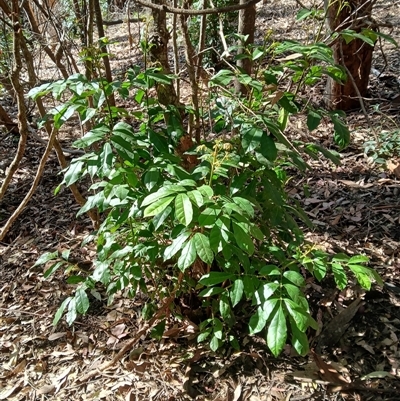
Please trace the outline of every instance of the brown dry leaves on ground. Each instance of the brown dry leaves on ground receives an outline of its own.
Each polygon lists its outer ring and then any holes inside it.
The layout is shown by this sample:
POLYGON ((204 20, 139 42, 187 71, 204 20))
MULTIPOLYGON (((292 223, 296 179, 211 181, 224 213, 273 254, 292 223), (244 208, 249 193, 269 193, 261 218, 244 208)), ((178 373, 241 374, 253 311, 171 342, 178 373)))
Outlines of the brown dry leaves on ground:
MULTIPOLYGON (((371 257, 371 266, 378 270, 386 283, 385 288, 375 288, 365 295, 356 285, 339 293, 329 281, 322 287, 314 279, 308 282, 307 291, 313 315, 320 325, 320 333, 309 334, 316 351, 304 358, 296 357, 289 346, 280 358, 271 358, 262 340, 247 336, 244 329, 241 337, 242 351, 237 353, 228 352, 216 355, 195 343, 196 326, 187 321, 172 321, 161 342, 151 339, 146 324, 139 315, 143 300, 116 299, 113 305, 93 299, 88 314, 69 327, 64 323, 52 327, 53 315, 61 303, 74 289, 65 283, 66 276, 60 272, 51 281, 43 279, 43 269, 31 267, 40 254, 46 251, 71 249, 77 269, 90 270, 95 251, 90 246, 80 247, 81 240, 90 232, 90 221, 75 216, 78 209, 67 189, 54 197, 52 193, 59 180, 57 163, 54 157, 50 160, 38 191, 0 248, 0 400, 225 400, 229 401, 372 400, 400 400, 400 183, 395 159, 388 171, 369 163, 363 154, 362 145, 377 128, 394 129, 400 122, 400 104, 390 101, 392 94, 400 93, 400 74, 399 51, 385 44, 385 60, 377 50, 373 67, 386 73, 383 77, 372 77, 368 108, 373 127, 369 127, 362 113, 353 113, 348 119, 352 134, 352 145, 344 152, 341 167, 335 167, 326 160, 308 161, 313 169, 303 176, 295 172, 289 188, 291 196, 300 202, 315 225, 314 231, 307 234, 309 240, 332 252, 363 253, 371 257), (100 372, 99 367, 114 357, 133 338, 135 342, 116 364, 100 372), (332 322, 337 322, 334 340, 326 334, 332 326, 332 322), (89 372, 93 377, 82 381, 89 372)), ((308 28, 293 24, 293 16, 298 9, 297 3, 289 0, 283 3, 277 1, 261 5, 259 35, 272 26, 278 39, 289 35, 295 39, 303 36, 308 28)), ((32 142, 7 196, 0 208, 1 219, 5 219, 18 204, 29 186, 44 144, 32 142)), ((120 26, 109 33, 120 41, 110 50, 115 54, 114 71, 122 71, 137 55, 136 51, 129 53, 124 26, 120 26)), ((378 2, 376 17, 395 26, 393 36, 400 40, 400 4, 390 0, 378 2)), ((7 135, 0 145, 0 163, 6 163, 16 146, 16 139, 7 135)), ((325 123, 311 139, 332 147, 332 127, 325 123)), ((305 120, 297 118, 291 124, 291 139, 305 139, 305 120)), ((80 128, 71 125, 63 138, 67 147, 80 128)), ((322 96, 323 87, 312 95, 322 96)))

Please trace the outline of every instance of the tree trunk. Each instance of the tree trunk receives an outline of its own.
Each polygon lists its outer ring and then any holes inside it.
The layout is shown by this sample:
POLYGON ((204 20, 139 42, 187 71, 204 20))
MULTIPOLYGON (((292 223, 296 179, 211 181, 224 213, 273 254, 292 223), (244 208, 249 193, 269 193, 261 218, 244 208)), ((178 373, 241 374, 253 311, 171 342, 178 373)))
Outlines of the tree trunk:
MULTIPOLYGON (((168 60, 168 43, 170 35, 167 28, 166 19, 166 12, 154 9, 152 9, 152 13, 154 21, 154 31, 150 41, 150 54, 152 61, 158 64, 164 74, 171 74, 171 71, 168 60)), ((178 107, 179 105, 179 100, 176 94, 175 88, 171 83, 170 85, 157 83, 156 88, 159 102, 165 106, 172 105, 178 107)), ((153 0, 153 4, 164 4, 164 0, 153 0)))
MULTIPOLYGON (((244 42, 238 44, 242 46, 238 50, 238 56, 246 54, 246 46, 254 44, 254 38, 256 15, 256 5, 251 6, 246 8, 239 11, 238 33, 239 35, 248 36, 247 40, 244 42)), ((250 57, 239 57, 236 64, 239 69, 244 73, 251 76, 252 72, 253 63, 250 57)), ((245 95, 248 93, 248 88, 237 80, 235 82, 235 88, 236 92, 245 95)), ((247 2, 247 0, 240 0, 240 4, 243 4, 247 2)))
MULTIPOLYGON (((374 47, 369 45, 361 39, 353 39, 350 43, 346 43, 340 35, 333 45, 333 50, 335 63, 344 67, 348 76, 344 84, 335 81, 329 76, 326 91, 326 102, 328 107, 334 110, 338 109, 346 111, 359 108, 361 99, 359 98, 366 96, 368 85, 374 47)), ((368 28, 368 21, 371 21, 371 16, 372 6, 370 0, 330 0, 326 1, 327 15, 327 22, 330 30, 339 32, 344 29, 352 29, 358 33, 364 28, 368 28)))

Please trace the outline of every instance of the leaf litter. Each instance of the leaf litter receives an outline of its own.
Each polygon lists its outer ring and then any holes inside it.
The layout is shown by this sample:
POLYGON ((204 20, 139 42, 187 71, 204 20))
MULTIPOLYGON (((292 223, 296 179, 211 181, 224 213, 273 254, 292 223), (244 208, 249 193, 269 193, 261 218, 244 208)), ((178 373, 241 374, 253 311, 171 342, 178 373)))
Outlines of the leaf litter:
MULTIPOLYGON (((397 400, 400 393, 400 223, 398 159, 389 160, 386 171, 363 156, 362 145, 370 136, 365 119, 359 112, 348 117, 354 140, 350 148, 345 150, 339 168, 324 160, 306 160, 314 168, 303 177, 295 172, 290 188, 290 195, 301 203, 316 227, 306 238, 331 252, 366 253, 371 259, 371 266, 378 270, 385 282, 385 288, 374 287, 368 294, 353 284, 343 291, 335 290, 334 283, 308 281, 307 294, 313 314, 320 326, 319 333, 309 333, 314 350, 305 358, 297 357, 289 346, 280 358, 272 358, 266 351, 265 342, 257 337, 250 337, 243 331, 241 338, 242 352, 227 351, 217 355, 195 342, 196 325, 189 320, 169 322, 161 340, 150 339, 150 324, 142 319, 140 311, 145 299, 117 299, 110 307, 100 300, 93 299, 87 315, 79 318, 71 328, 62 321, 54 328, 52 324, 53 316, 61 302, 72 292, 74 287, 65 283, 66 276, 59 271, 51 281, 44 280, 43 269, 31 267, 43 252, 70 249, 77 269, 90 270, 95 250, 88 246, 80 247, 81 241, 90 231, 90 221, 83 216, 76 218, 77 206, 66 189, 56 197, 51 194, 59 182, 59 169, 54 156, 49 162, 40 186, 31 202, 0 247, 0 400, 66 399, 87 400, 266 400, 270 401, 331 400, 397 400)), ((259 35, 273 25, 277 36, 301 38, 306 31, 289 22, 299 8, 294 0, 264 4, 260 10, 259 35)), ((33 176, 43 144, 31 143, 20 169, 0 210, 6 218, 17 205, 33 176)), ((399 104, 382 100, 378 111, 370 105, 372 124, 382 127, 382 112, 387 116, 384 122, 399 121, 399 104)), ((389 99, 396 91, 386 78, 371 77, 371 97, 389 99)), ((397 3, 383 0, 378 3, 378 16, 395 24, 400 11, 397 3)), ((399 57, 390 48, 387 53, 386 77, 400 74, 399 57)), ((332 146, 332 128, 326 123, 315 131, 314 138, 325 146, 332 146)), ((291 139, 305 140, 303 130, 307 123, 300 120, 291 122, 291 139)), ((6 160, 16 143, 9 135, 0 145, 1 160, 6 160)), ((112 51, 117 56, 126 54, 127 41, 120 41, 112 51)), ((383 71, 382 57, 375 52, 374 68, 383 71)), ((124 70, 123 62, 114 62, 114 70, 124 70)), ((66 132, 65 143, 73 141, 66 132)), ((399 36, 398 24, 393 34, 399 36)), ((120 35, 117 29, 108 34, 120 35)))

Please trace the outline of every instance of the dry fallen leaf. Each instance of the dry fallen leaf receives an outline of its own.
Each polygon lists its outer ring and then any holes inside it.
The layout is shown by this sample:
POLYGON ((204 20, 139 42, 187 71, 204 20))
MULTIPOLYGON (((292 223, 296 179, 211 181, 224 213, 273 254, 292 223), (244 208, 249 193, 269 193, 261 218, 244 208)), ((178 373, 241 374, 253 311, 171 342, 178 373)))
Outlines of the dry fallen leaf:
POLYGON ((324 361, 322 359, 319 355, 312 350, 311 349, 311 353, 318 367, 320 376, 322 379, 328 382, 333 384, 337 384, 341 385, 350 383, 350 381, 345 379, 336 369, 334 369, 332 365, 328 364, 324 361))
POLYGON ((387 169, 398 178, 400 178, 400 162, 396 160, 388 160, 386 164, 387 169))

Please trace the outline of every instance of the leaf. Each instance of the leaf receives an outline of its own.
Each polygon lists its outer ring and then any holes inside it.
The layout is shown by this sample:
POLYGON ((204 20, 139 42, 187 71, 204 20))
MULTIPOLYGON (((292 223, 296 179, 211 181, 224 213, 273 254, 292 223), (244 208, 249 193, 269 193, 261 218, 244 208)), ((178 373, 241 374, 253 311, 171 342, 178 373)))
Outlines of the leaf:
POLYGON ((147 207, 144 211, 143 215, 144 217, 148 217, 156 215, 160 213, 165 210, 170 203, 171 203, 174 198, 174 196, 167 196, 169 197, 159 199, 147 207))
POLYGON ((297 326, 291 318, 290 322, 291 326, 291 341, 294 348, 297 352, 299 355, 304 356, 308 354, 309 350, 309 344, 307 336, 305 333, 300 331, 297 326))
POLYGON ((244 290, 244 283, 242 279, 236 279, 233 283, 233 285, 230 291, 230 297, 232 304, 233 308, 234 307, 239 303, 242 298, 244 290))
POLYGON ((213 327, 214 336, 221 340, 223 336, 223 327, 222 323, 219 319, 215 318, 213 319, 213 323, 214 329, 213 327))
POLYGON ((277 155, 277 149, 275 143, 275 142, 271 136, 264 132, 261 138, 260 145, 261 143, 260 152, 265 158, 271 162, 272 162, 276 159, 277 155))
POLYGON ((200 191, 196 190, 193 190, 187 193, 187 194, 192 202, 193 203, 199 207, 199 208, 203 206, 204 202, 203 197, 200 191))
POLYGON ((337 113, 330 113, 330 116, 332 121, 334 125, 334 139, 336 144, 340 146, 341 150, 342 149, 348 146, 350 142, 350 132, 347 126, 342 122, 337 113))
POLYGON ((49 269, 44 272, 44 278, 46 278, 50 276, 52 274, 64 264, 66 264, 67 263, 63 260, 64 261, 60 261, 52 265, 49 269))
POLYGON ((367 256, 363 255, 357 255, 352 257, 348 260, 348 264, 358 264, 367 263, 369 262, 369 258, 367 256))
POLYGON ((145 71, 145 75, 151 78, 155 81, 165 85, 171 85, 172 81, 172 79, 166 75, 162 73, 158 72, 145 71))
POLYGON ((305 332, 308 327, 309 314, 306 313, 306 311, 302 310, 296 303, 289 299, 283 299, 284 302, 287 310, 289 314, 292 318, 295 323, 297 328, 302 332, 305 332))
POLYGON ((214 254, 210 247, 210 243, 209 240, 204 234, 197 232, 193 237, 193 239, 195 246, 197 254, 200 258, 202 260, 209 265, 213 262, 214 258, 214 254))
POLYGON ((209 207, 207 208, 201 212, 198 218, 198 222, 201 227, 210 226, 214 225, 216 222, 218 218, 221 211, 221 209, 216 207, 209 207))
POLYGON ((219 347, 219 341, 217 337, 215 336, 213 336, 210 342, 210 349, 215 352, 219 347))
POLYGON ((236 242, 239 247, 250 255, 254 253, 255 248, 252 239, 249 234, 243 227, 240 223, 236 223, 235 221, 232 221, 232 224, 236 242))
POLYGON ((178 221, 187 227, 191 222, 193 218, 193 209, 192 204, 188 196, 184 193, 180 193, 176 196, 175 201, 175 215, 178 221))
POLYGON ((169 205, 166 209, 154 216, 153 220, 152 221, 154 226, 154 230, 156 231, 160 228, 171 213, 172 211, 172 209, 169 205))
POLYGON ((154 188, 158 181, 160 177, 161 176, 159 171, 156 169, 150 169, 144 174, 143 181, 148 191, 150 191, 154 188))
POLYGON ((274 356, 276 357, 280 354, 284 347, 286 342, 287 334, 287 326, 282 305, 279 305, 274 314, 270 323, 267 335, 267 344, 274 356))
POLYGON ((200 193, 201 193, 203 197, 206 201, 209 200, 213 197, 214 193, 213 189, 209 186, 207 185, 203 185, 197 188, 200 193))
POLYGON ((305 281, 303 277, 300 273, 297 272, 292 270, 288 270, 283 273, 283 276, 288 280, 294 284, 299 287, 301 287, 305 285, 305 281))
POLYGON ((226 292, 222 294, 221 294, 219 302, 219 308, 222 318, 226 321, 230 319, 231 315, 231 309, 228 297, 226 293, 226 292))
POLYGON ((256 313, 251 316, 249 323, 249 331, 250 335, 256 334, 257 333, 264 329, 267 320, 265 314, 265 313, 261 307, 259 307, 256 312, 256 313))
POLYGON ((242 145, 243 149, 246 153, 249 152, 253 151, 255 149, 260 145, 261 139, 263 135, 263 131, 259 128, 252 126, 247 126, 244 130, 242 127, 242 145))
POLYGON ((185 246, 182 250, 181 254, 178 260, 178 268, 182 271, 184 271, 193 264, 196 259, 196 251, 194 243, 193 238, 187 242, 185 246))
POLYGON ((340 290, 343 290, 347 285, 347 277, 345 272, 344 269, 340 263, 332 263, 332 270, 334 277, 335 282, 337 286, 340 290))
POLYGON ((73 324, 77 317, 76 302, 75 298, 72 298, 69 303, 68 306, 68 311, 66 315, 66 321, 69 326, 70 326, 73 324))
POLYGON ((235 204, 236 204, 244 211, 245 211, 248 216, 253 217, 254 217, 254 210, 253 206, 250 201, 244 198, 240 197, 235 197, 232 199, 235 204))
POLYGON ((32 267, 33 267, 44 264, 51 260, 58 258, 58 251, 54 251, 56 252, 47 252, 40 256, 39 258, 32 267))
POLYGON ((211 286, 217 284, 219 284, 227 280, 231 280, 231 279, 235 278, 235 275, 231 273, 227 272, 210 272, 209 274, 203 275, 199 281, 200 284, 207 286, 211 286))
POLYGON ((311 132, 318 127, 322 118, 322 115, 313 110, 309 110, 308 112, 307 119, 307 126, 310 132, 311 132))
POLYGON ((79 180, 83 172, 84 168, 84 162, 79 160, 74 162, 71 162, 71 163, 69 167, 66 171, 64 177, 64 181, 67 187, 71 185, 79 180))
POLYGON ((89 300, 87 295, 84 289, 80 288, 76 290, 75 297, 76 308, 77 312, 81 314, 85 314, 89 308, 89 300))
POLYGON ((213 84, 223 86, 227 86, 235 77, 234 73, 230 70, 226 70, 222 69, 215 75, 211 78, 210 83, 213 84))
POLYGON ((209 287, 200 292, 198 296, 201 297, 209 297, 220 294, 225 291, 225 289, 220 287, 209 287))
POLYGON ((70 301, 72 300, 72 297, 68 297, 63 301, 61 305, 58 309, 54 317, 53 322, 52 321, 53 326, 56 326, 63 314, 70 301))
POLYGON ((171 258, 183 248, 183 245, 187 239, 190 235, 190 231, 185 231, 175 239, 173 240, 172 244, 167 247, 164 252, 164 261, 171 259, 171 258))

